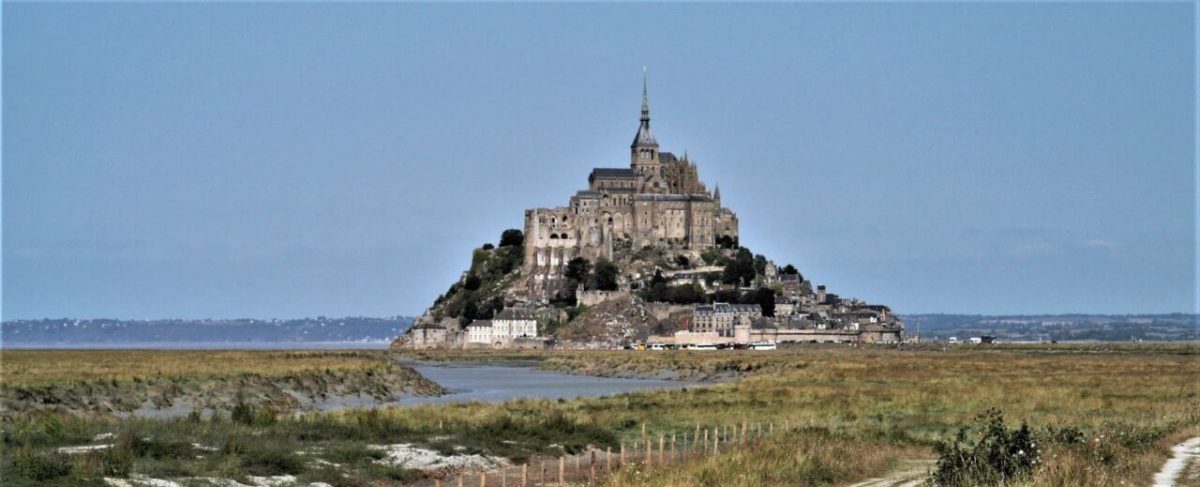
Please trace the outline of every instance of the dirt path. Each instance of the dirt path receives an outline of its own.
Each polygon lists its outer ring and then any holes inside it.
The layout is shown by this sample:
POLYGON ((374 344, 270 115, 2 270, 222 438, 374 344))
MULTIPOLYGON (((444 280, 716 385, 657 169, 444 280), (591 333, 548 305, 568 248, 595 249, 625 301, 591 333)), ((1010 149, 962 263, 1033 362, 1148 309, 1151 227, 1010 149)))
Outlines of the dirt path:
POLYGON ((1194 437, 1172 448, 1173 457, 1166 462, 1155 476, 1153 486, 1158 487, 1170 487, 1175 485, 1189 464, 1193 465, 1200 464, 1200 437, 1194 437))
POLYGON ((923 485, 929 473, 930 468, 937 462, 932 459, 908 459, 902 461, 894 470, 884 477, 874 478, 855 483, 848 487, 917 487, 923 485))

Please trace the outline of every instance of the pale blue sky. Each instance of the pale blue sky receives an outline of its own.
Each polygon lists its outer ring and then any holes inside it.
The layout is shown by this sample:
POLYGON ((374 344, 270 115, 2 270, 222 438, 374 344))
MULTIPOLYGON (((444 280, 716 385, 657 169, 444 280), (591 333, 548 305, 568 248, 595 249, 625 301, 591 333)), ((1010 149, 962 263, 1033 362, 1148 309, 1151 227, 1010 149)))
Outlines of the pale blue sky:
POLYGON ((1099 4, 423 5, 391 4, 16 4, 3 4, 3 317, 271 317, 418 314, 468 266, 471 249, 520 224, 525 207, 563 205, 595 166, 622 167, 637 124, 642 65, 648 66, 653 125, 663 150, 693 155, 706 182, 720 184, 725 202, 741 215, 742 243, 844 294, 891 305, 897 312, 1189 312, 1195 305, 1195 15, 1192 4, 1099 4))

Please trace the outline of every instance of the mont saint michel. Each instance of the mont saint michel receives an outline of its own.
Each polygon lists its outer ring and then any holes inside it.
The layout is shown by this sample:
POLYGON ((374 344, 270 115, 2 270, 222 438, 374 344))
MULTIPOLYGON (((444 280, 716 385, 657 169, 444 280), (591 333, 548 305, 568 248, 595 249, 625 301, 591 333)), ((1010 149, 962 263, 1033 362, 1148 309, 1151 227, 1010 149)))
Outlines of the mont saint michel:
POLYGON ((710 189, 701 178, 699 164, 688 155, 662 150, 651 126, 651 106, 646 81, 643 77, 640 115, 625 167, 594 167, 587 176, 585 188, 576 190, 564 206, 526 209, 523 228, 506 231, 497 246, 488 244, 474 251, 471 267, 393 345, 416 348, 509 348, 650 346, 668 348, 770 348, 779 343, 900 343, 905 324, 887 306, 839 296, 806 278, 793 264, 781 265, 748 249, 740 239, 738 213, 722 204, 719 186, 710 189))
POLYGON ((899 487, 1200 486, 1200 315, 1196 315, 1196 2, 638 2, 9 2, 3 4, 3 224, 0 230, 0 487, 899 487))

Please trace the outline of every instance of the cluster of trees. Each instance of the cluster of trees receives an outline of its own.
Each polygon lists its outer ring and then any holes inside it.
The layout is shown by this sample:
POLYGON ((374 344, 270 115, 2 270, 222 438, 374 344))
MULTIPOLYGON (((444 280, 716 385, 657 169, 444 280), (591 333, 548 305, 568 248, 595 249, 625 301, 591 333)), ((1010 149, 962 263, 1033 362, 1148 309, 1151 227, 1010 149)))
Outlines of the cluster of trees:
POLYGON ((709 302, 709 297, 697 281, 684 285, 669 285, 661 271, 657 271, 648 285, 642 288, 639 292, 640 297, 645 301, 652 302, 668 302, 676 304, 693 304, 709 302))
POLYGON ((722 302, 744 304, 757 304, 761 306, 763 315, 767 317, 774 316, 775 308, 775 291, 769 288, 764 287, 760 287, 754 290, 743 292, 739 292, 735 290, 718 290, 713 294, 713 302, 722 302))
POLYGON ((500 239, 499 246, 504 247, 514 246, 519 247, 523 245, 524 241, 524 236, 522 231, 517 229, 508 229, 503 231, 500 239))
MULTIPOLYGON (((758 274, 758 259, 752 254, 750 250, 743 247, 738 249, 733 259, 726 262, 722 277, 722 283, 729 284, 745 287, 750 285, 758 274)), ((765 269, 765 257, 762 262, 765 269)))
POLYGON ((618 278, 621 271, 616 264, 606 259, 600 259, 593 266, 587 258, 577 257, 568 262, 564 275, 568 280, 569 288, 573 290, 582 284, 585 290, 592 290, 613 291, 618 289, 618 278))
POLYGON ((435 300, 435 305, 443 305, 444 316, 459 318, 460 322, 467 323, 476 319, 490 319, 505 306, 502 296, 498 295, 495 284, 501 281, 508 275, 522 265, 524 256, 523 247, 524 235, 520 230, 510 229, 503 231, 498 248, 488 242, 474 252, 471 266, 465 279, 450 286, 446 293, 435 300))

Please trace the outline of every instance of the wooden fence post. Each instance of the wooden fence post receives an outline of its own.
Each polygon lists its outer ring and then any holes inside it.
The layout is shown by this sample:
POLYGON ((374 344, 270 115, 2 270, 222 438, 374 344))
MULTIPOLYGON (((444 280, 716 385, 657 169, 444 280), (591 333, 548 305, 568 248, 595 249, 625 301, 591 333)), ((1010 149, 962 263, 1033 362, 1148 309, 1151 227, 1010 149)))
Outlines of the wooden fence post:
MULTIPOLYGON (((742 448, 745 446, 747 433, 747 423, 744 419, 741 428, 741 433, 739 439, 739 444, 742 448)), ((736 435, 736 430, 735 433, 736 435)))
POLYGON ((464 487, 464 475, 461 471, 458 475, 458 479, 457 483, 458 487, 464 487))
POLYGON ((488 471, 484 470, 480 472, 480 487, 487 487, 487 472, 488 471))
POLYGON ((623 440, 620 445, 620 460, 619 467, 624 467, 626 463, 626 449, 623 440))
POLYGON ((611 446, 606 448, 606 470, 605 468, 606 473, 612 471, 611 460, 612 454, 611 450, 611 446))
POLYGON ((652 465, 653 455, 653 445, 650 439, 646 437, 645 442, 646 449, 645 452, 645 464, 648 468, 652 465))
POLYGON ((522 465, 521 474, 521 487, 527 487, 528 481, 528 463, 522 465))
POLYGON ((590 472, 590 481, 594 483, 596 478, 596 451, 592 449, 591 453, 590 472))
POLYGON ((671 436, 671 440, 670 447, 671 445, 670 455, 673 459, 676 453, 676 433, 673 432, 671 436))
POLYGON ((435 487, 441 487, 441 480, 440 478, 436 478, 434 479, 435 485, 435 487))
POLYGON ((560 457, 558 481, 560 486, 565 486, 565 457, 560 457))
POLYGON ((702 450, 704 454, 708 454, 708 450, 709 438, 708 430, 707 427, 704 431, 703 443, 701 444, 703 445, 702 450))
POLYGON ((719 451, 720 434, 719 427, 717 427, 714 432, 713 453, 715 456, 719 451))

